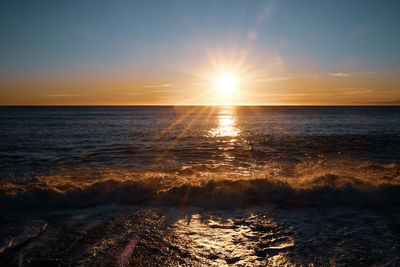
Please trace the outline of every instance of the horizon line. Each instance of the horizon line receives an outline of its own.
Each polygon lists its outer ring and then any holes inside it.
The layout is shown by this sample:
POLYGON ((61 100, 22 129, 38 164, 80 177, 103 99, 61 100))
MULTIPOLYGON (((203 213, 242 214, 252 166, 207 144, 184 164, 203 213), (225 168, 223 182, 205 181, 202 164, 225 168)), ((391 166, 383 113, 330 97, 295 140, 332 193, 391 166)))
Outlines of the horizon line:
POLYGON ((400 104, 284 104, 280 105, 270 104, 251 104, 221 105, 194 104, 188 104, 187 105, 183 104, 124 104, 117 105, 107 104, 103 104, 93 105, 89 104, 77 105, 40 105, 42 104, 36 105, 20 105, 0 105, 0 107, 193 107, 197 106, 204 107, 210 106, 208 107, 400 107, 400 104))

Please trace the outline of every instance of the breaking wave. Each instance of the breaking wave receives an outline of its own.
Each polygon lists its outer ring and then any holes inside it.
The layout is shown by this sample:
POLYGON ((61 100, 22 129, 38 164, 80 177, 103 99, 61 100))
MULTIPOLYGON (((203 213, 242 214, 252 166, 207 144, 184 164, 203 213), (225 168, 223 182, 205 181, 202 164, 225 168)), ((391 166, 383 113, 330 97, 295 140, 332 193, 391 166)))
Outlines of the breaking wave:
POLYGON ((56 175, 7 180, 0 183, 0 208, 7 209, 49 208, 70 207, 84 207, 108 204, 137 205, 174 206, 181 207, 190 206, 210 208, 244 208, 249 206, 274 204, 299 206, 338 205, 352 206, 357 205, 381 208, 385 206, 400 206, 400 165, 396 164, 379 165, 368 162, 355 163, 343 160, 339 162, 307 162, 299 164, 289 170, 281 166, 268 166, 262 171, 258 171, 247 175, 230 173, 184 171, 175 173, 149 172, 139 172, 124 170, 98 170, 61 173, 56 175))

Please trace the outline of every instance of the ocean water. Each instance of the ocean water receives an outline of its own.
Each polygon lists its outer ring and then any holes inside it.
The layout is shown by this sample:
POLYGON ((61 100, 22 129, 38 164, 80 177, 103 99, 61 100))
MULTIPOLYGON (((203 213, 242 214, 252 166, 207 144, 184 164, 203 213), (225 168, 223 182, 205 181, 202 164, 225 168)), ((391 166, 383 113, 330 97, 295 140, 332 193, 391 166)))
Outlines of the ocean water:
POLYGON ((109 266, 201 266, 206 265, 263 266, 300 265, 309 266, 400 265, 400 107, 195 107, 0 107, 0 265, 109 266))

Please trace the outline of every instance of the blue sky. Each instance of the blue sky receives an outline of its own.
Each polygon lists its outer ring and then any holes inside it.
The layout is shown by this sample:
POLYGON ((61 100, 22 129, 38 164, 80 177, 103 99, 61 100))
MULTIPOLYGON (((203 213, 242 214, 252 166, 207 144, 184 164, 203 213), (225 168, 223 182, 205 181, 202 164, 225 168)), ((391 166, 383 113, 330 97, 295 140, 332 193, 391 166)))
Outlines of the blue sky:
POLYGON ((0 29, 2 34, 0 45, 0 79, 9 81, 21 78, 38 80, 56 77, 74 77, 96 72, 98 76, 130 76, 141 81, 157 77, 185 77, 183 68, 204 64, 207 55, 219 49, 224 51, 247 50, 254 68, 261 68, 262 62, 268 62, 271 58, 278 57, 284 62, 284 74, 309 73, 397 72, 400 68, 400 28, 400 1, 255 1, 87 1, 1 1, 0 29))

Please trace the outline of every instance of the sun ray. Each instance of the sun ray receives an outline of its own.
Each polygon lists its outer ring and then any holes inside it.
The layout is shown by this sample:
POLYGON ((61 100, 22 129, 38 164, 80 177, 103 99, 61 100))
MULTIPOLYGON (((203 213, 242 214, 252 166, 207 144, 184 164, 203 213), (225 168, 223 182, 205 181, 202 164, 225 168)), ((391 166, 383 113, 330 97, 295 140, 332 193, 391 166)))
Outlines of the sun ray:
POLYGON ((179 118, 161 131, 159 134, 154 137, 143 146, 142 148, 137 151, 137 153, 141 153, 145 150, 155 142, 160 139, 166 134, 178 125, 182 123, 183 123, 183 121, 193 113, 195 112, 195 109, 191 109, 190 111, 184 114, 179 118))
POLYGON ((164 151, 157 161, 161 160, 174 146, 178 143, 191 127, 192 125, 202 113, 202 111, 208 106, 203 106, 200 110, 192 119, 182 131, 178 134, 174 140, 164 151))

